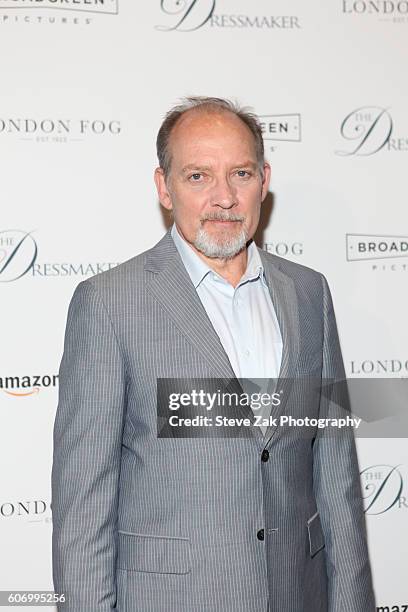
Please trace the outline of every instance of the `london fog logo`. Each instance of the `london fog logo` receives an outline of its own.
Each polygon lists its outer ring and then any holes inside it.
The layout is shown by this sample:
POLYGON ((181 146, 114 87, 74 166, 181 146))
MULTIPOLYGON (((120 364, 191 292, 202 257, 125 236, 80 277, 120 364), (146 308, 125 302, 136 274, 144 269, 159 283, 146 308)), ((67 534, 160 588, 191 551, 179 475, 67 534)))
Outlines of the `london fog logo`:
POLYGON ((160 0, 160 7, 162 22, 154 27, 158 30, 165 32, 173 31, 188 32, 196 31, 205 26, 216 28, 240 28, 297 29, 301 27, 297 16, 289 15, 265 15, 227 14, 216 12, 217 0, 160 0))
POLYGON ((400 152, 404 151, 408 151, 408 138, 398 135, 394 135, 394 122, 389 109, 383 107, 373 106, 365 106, 352 111, 346 115, 340 126, 340 134, 343 140, 343 147, 335 151, 338 156, 368 156, 373 155, 383 150, 400 152))
POLYGON ((20 499, 22 500, 0 501, 0 519, 25 519, 29 522, 36 522, 34 523, 45 522, 47 523, 52 522, 51 509, 51 504, 41 499, 20 499))
POLYGON ((88 262, 84 263, 62 262, 38 262, 38 246, 32 231, 28 232, 23 230, 16 229, 0 231, 0 282, 9 282, 18 280, 25 276, 38 277, 92 276, 96 274, 117 266, 119 262, 88 262))
POLYGON ((379 20, 397 23, 404 23, 408 22, 408 0, 342 0, 342 11, 344 14, 365 15, 376 16, 379 20))
POLYGON ((304 253, 304 246, 303 242, 291 241, 292 242, 282 241, 275 242, 267 242, 263 244, 263 249, 270 253, 272 253, 282 257, 294 257, 294 258, 302 256, 304 253))
POLYGON ((363 493, 365 513, 369 515, 378 515, 383 514, 393 509, 408 509, 408 500, 404 494, 403 496, 404 480, 400 470, 401 465, 391 466, 393 465, 378 464, 366 468, 360 473, 363 493))
POLYGON ((40 143, 64 143, 76 141, 83 141, 88 138, 117 137, 121 134, 122 128, 120 120, 92 119, 87 118, 75 120, 66 118, 56 118, 46 117, 42 118, 24 117, 0 117, 0 137, 13 137, 25 141, 40 143))
POLYGON ((408 377, 408 359, 370 359, 356 360, 350 360, 349 371, 352 376, 365 375, 382 375, 391 373, 403 377, 408 377))

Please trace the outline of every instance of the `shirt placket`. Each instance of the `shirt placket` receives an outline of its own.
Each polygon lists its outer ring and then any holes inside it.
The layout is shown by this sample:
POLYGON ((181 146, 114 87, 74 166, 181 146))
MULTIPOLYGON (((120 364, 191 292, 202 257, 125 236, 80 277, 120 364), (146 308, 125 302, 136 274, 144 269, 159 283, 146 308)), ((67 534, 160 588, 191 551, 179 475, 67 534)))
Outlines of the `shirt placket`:
POLYGON ((254 360, 255 356, 253 343, 251 335, 251 314, 245 306, 245 285, 239 285, 235 288, 232 300, 232 305, 234 325, 237 331, 235 340, 239 347, 240 360, 241 366, 241 377, 248 378, 254 374, 254 360))

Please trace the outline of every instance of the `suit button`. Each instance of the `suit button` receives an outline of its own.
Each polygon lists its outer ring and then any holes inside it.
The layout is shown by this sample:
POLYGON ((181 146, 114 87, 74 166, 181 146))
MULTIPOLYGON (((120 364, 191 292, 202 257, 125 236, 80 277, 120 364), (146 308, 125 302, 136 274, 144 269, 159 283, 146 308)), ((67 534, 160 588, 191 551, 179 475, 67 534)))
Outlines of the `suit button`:
POLYGON ((264 462, 267 462, 269 458, 269 451, 266 449, 264 449, 261 456, 261 460, 264 462))
POLYGON ((264 529, 260 529, 257 533, 257 536, 258 540, 263 541, 264 539, 264 529))

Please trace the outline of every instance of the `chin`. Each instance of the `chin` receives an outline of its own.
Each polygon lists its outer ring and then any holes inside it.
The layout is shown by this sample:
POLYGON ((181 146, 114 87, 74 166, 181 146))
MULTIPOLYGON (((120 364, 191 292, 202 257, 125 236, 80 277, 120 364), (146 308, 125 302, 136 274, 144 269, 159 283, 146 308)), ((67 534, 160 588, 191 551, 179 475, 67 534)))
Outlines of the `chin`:
POLYGON ((217 235, 202 230, 197 232, 196 238, 193 245, 201 252, 208 257, 213 258, 229 259, 234 257, 246 247, 247 239, 246 235, 241 226, 238 231, 230 232, 217 232, 217 235))

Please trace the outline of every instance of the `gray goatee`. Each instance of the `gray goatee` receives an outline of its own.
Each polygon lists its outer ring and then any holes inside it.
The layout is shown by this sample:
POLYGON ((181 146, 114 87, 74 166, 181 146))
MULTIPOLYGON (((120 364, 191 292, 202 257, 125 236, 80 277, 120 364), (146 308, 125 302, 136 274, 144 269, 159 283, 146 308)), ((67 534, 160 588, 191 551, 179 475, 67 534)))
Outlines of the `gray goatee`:
POLYGON ((203 253, 207 257, 211 258, 228 259, 232 258, 245 248, 248 238, 247 234, 242 224, 245 219, 243 216, 225 212, 219 212, 215 213, 210 213, 201 218, 201 225, 198 230, 195 239, 193 243, 196 249, 203 253), (211 236, 204 228, 204 221, 209 220, 231 221, 240 222, 240 227, 239 232, 222 231, 218 237, 211 236))

